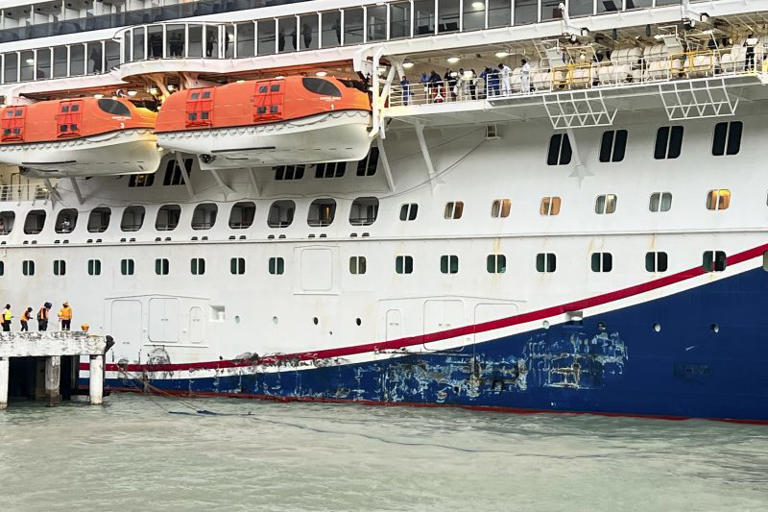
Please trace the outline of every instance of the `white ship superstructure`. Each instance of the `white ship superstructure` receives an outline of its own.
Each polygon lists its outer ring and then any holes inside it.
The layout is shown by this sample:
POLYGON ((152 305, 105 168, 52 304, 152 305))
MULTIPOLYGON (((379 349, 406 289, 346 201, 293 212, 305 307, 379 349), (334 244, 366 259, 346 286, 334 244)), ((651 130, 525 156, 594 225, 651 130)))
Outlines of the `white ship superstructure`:
MULTIPOLYGON (((135 388, 135 378, 171 391, 304 400, 348 400, 751 420, 768 420, 762 311, 768 303, 767 179, 762 171, 762 143, 768 129, 768 1, 645 1, 413 0, 369 3, 349 0, 278 2, 252 0, 239 2, 5 3, 0 18, 0 93, 5 99, 0 160, 7 164, 0 196, 0 297, 17 309, 68 300, 75 308, 75 325, 85 322, 117 341, 108 356, 107 383, 116 389, 135 388), (63 165, 24 165, 37 157, 25 138, 46 120, 15 114, 18 105, 93 97, 128 101, 158 114, 156 171, 150 173, 126 163, 78 173, 63 165), (235 102, 236 83, 255 87, 242 103, 254 123, 217 125, 235 102), (326 109, 307 116, 304 95, 283 95, 295 81, 326 109), (369 110, 342 107, 355 87, 370 93, 369 110), (159 128, 178 109, 179 129, 159 128)), ((59 110, 55 141, 35 142, 51 151, 83 141, 89 118, 59 110)), ((130 129, 126 116, 114 134, 130 129)), ((74 168, 77 155, 61 161, 74 168)))

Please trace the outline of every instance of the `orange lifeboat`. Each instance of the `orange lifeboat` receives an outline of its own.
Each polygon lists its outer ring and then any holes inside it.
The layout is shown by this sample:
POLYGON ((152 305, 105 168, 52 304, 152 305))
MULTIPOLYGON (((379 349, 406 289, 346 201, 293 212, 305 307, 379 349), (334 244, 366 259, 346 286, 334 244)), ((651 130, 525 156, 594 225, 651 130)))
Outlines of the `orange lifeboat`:
POLYGON ((0 162, 19 167, 40 175, 57 177, 111 175, 154 172, 159 164, 160 156, 153 131, 157 114, 146 109, 137 107, 125 99, 118 99, 89 97, 85 98, 44 101, 28 105, 8 106, 0 109, 0 162))
POLYGON ((156 130, 158 145, 166 149, 198 155, 202 169, 221 169, 290 164, 360 160, 366 156, 370 147, 368 128, 371 118, 371 105, 367 94, 334 78, 292 76, 279 79, 237 82, 219 86, 180 91, 167 98, 158 115, 156 130))

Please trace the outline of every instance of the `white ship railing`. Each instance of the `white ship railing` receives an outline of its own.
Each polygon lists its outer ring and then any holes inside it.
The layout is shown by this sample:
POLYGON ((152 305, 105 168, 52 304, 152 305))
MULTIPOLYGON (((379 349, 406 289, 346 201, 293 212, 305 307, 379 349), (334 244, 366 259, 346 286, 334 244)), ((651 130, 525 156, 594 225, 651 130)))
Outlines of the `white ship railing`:
POLYGON ((44 201, 50 199, 51 195, 50 191, 46 186, 38 184, 14 184, 10 185, 0 185, 0 202, 10 202, 33 201, 41 200, 44 201))
POLYGON ((768 72, 768 59, 764 58, 766 48, 760 47, 755 49, 754 58, 747 58, 739 46, 726 50, 703 50, 672 54, 662 58, 651 58, 639 57, 627 60, 565 64, 557 66, 532 68, 526 75, 521 68, 502 72, 479 72, 465 71, 463 75, 456 72, 447 78, 443 76, 429 81, 392 84, 388 100, 388 108, 418 105, 449 103, 461 103, 538 95, 568 91, 601 90, 648 84, 662 84, 694 79, 745 76, 768 72))

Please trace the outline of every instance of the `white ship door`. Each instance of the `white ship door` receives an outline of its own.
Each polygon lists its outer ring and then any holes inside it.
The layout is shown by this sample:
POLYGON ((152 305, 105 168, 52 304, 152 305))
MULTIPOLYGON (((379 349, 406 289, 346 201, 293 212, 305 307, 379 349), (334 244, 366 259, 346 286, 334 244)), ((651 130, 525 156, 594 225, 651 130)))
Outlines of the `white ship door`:
POLYGON ((149 338, 151 342, 178 342, 179 330, 179 312, 178 299, 170 298, 153 298, 149 300, 149 338))
MULTIPOLYGON (((110 334, 114 339, 116 344, 116 348, 126 346, 140 346, 145 341, 142 329, 143 325, 142 310, 142 305, 140 301, 134 300, 116 300, 112 302, 110 311, 111 317, 110 334)), ((118 349, 118 355, 122 356, 128 353, 118 349)))
POLYGON ((205 328, 203 310, 200 306, 194 306, 190 308, 189 323, 189 342, 195 344, 202 343, 205 338, 205 328))
POLYGON ((424 334, 432 333, 447 330, 464 324, 464 305, 462 300, 426 300, 424 306, 424 334))
POLYGON ((400 309, 391 309, 386 312, 386 341, 398 339, 402 337, 402 315, 400 309))

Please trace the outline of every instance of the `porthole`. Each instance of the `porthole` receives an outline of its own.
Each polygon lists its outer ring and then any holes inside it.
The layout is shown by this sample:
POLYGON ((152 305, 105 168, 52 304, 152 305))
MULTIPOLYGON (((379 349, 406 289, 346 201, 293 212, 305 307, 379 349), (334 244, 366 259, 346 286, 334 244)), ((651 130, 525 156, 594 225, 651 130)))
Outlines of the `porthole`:
POLYGON ((318 325, 319 321, 317 317, 314 317, 313 320, 314 325, 318 325))
POLYGON ((716 334, 719 333, 719 325, 716 323, 714 323, 710 325, 710 327, 711 331, 716 334))
POLYGON ((356 318, 355 322, 357 326, 361 326, 361 318, 357 317, 359 318, 356 318))
POLYGON ((653 324, 653 328, 654 332, 658 332, 657 333, 661 331, 661 324, 657 322, 653 324))
POLYGON ((272 319, 273 323, 276 325, 278 324, 279 320, 277 316, 273 316, 272 319))
POLYGON ((240 316, 238 315, 237 314, 234 318, 236 324, 239 324, 240 322, 240 316))

